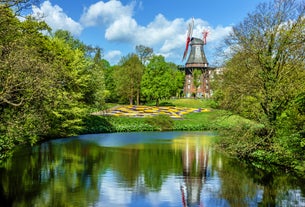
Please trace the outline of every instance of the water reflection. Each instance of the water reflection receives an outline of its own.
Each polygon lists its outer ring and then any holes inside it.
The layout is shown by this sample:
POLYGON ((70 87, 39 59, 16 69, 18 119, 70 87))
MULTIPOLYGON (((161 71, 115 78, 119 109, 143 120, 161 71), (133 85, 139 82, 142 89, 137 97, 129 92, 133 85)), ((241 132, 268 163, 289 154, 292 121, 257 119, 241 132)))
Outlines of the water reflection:
POLYGON ((212 150, 209 143, 214 139, 210 132, 150 132, 148 133, 124 133, 89 135, 51 141, 32 148, 21 148, 0 170, 0 206, 184 206, 301 206, 305 206, 303 181, 296 177, 282 172, 276 173, 266 173, 246 166, 234 160, 227 158, 212 150))
POLYGON ((190 206, 203 206, 201 199, 201 194, 204 182, 207 176, 207 169, 208 165, 209 151, 208 144, 206 143, 207 139, 200 139, 200 137, 184 137, 186 138, 175 140, 173 141, 179 142, 182 153, 183 173, 183 184, 180 185, 182 197, 182 203, 183 207, 190 206))

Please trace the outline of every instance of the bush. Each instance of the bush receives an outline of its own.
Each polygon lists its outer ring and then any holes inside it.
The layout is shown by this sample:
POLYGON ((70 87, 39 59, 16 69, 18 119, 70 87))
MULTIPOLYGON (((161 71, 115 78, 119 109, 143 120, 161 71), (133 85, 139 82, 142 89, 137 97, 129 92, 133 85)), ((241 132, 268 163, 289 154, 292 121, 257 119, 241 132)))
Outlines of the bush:
POLYGON ((151 125, 159 129, 160 131, 171 130, 173 129, 174 122, 171 117, 167 116, 169 115, 160 114, 147 119, 146 122, 151 125))

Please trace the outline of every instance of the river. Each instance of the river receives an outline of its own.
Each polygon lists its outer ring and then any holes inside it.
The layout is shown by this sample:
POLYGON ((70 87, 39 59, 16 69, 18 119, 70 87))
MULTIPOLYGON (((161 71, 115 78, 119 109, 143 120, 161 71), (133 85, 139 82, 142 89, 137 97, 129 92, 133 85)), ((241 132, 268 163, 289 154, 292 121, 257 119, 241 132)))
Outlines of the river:
POLYGON ((0 169, 0 206, 12 206, 16 207, 37 206, 66 206, 81 207, 85 206, 100 207, 113 206, 117 207, 138 206, 152 207, 189 206, 212 207, 217 206, 223 207, 230 206, 234 207, 253 206, 305 206, 305 188, 304 181, 291 174, 277 170, 266 172, 246 165, 234 159, 225 156, 211 148, 215 135, 211 132, 137 132, 133 133, 115 133, 84 135, 62 139, 51 140, 32 147, 20 147, 8 161, 0 169))

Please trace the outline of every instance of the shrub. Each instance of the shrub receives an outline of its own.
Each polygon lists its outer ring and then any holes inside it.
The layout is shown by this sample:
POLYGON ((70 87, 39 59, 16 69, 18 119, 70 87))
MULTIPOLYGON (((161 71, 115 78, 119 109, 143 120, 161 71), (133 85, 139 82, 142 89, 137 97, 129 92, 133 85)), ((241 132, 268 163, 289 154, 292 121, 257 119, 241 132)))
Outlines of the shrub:
POLYGON ((172 118, 167 115, 163 114, 158 114, 160 115, 157 115, 147 119, 146 122, 151 125, 159 129, 160 131, 171 130, 173 129, 174 122, 173 122, 172 118))

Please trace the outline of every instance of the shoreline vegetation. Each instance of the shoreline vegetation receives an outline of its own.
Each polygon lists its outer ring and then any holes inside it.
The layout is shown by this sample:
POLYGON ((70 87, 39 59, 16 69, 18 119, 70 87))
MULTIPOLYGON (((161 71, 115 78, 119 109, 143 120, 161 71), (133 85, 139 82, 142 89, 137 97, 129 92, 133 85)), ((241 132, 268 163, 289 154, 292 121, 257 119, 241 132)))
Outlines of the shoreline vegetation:
POLYGON ((273 171, 279 169, 293 172, 302 176, 305 174, 300 166, 296 165, 297 160, 292 161, 292 159, 283 154, 279 151, 269 151, 270 148, 263 149, 259 144, 263 139, 259 133, 265 129, 263 125, 253 121, 234 114, 228 111, 217 109, 213 100, 195 99, 172 99, 160 103, 160 107, 153 107, 150 105, 141 106, 127 105, 116 105, 103 112, 94 113, 86 117, 84 129, 81 133, 82 134, 121 132, 152 131, 214 131, 217 133, 216 140, 214 147, 222 151, 229 156, 238 158, 243 161, 256 167, 268 171, 273 171), (129 110, 135 110, 136 107, 139 111, 149 110, 146 116, 137 116, 134 114, 128 114, 129 110), (184 112, 183 116, 178 118, 174 118, 169 115, 176 110, 184 112), (168 114, 158 113, 152 115, 149 113, 154 113, 157 109, 169 110, 168 114), (252 134, 258 135, 254 138, 252 134), (185 112, 188 108, 189 113, 185 112), (108 115, 113 113, 116 115, 108 115))

